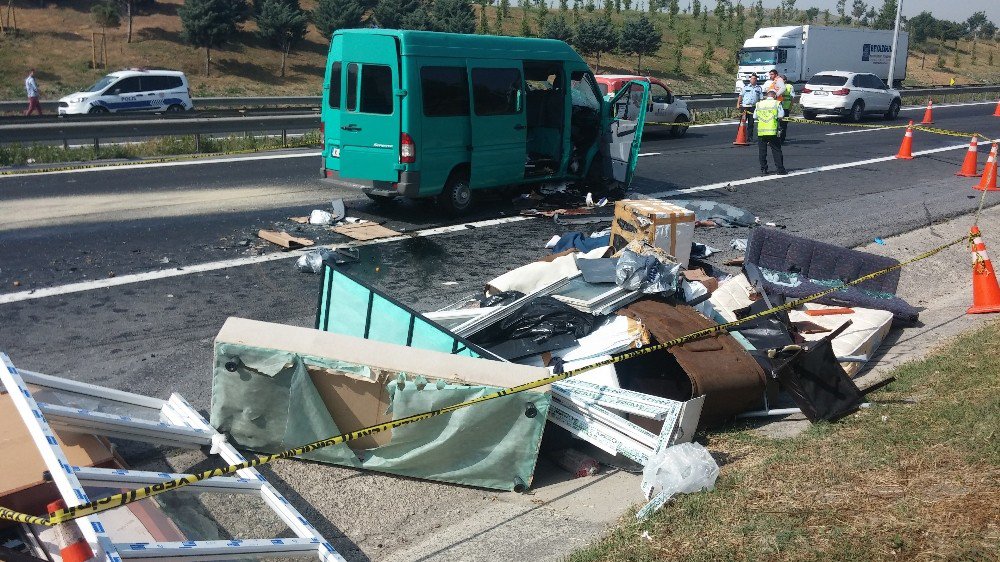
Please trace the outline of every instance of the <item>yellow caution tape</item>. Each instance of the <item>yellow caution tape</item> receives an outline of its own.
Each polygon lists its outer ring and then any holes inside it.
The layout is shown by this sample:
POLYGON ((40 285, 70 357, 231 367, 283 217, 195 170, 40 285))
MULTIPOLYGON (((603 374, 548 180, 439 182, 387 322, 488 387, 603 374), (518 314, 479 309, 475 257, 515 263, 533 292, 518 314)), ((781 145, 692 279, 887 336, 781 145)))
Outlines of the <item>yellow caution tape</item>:
MULTIPOLYGON (((825 121, 815 120, 796 117, 786 117, 781 120, 789 122, 808 124, 832 126, 877 129, 905 129, 910 125, 882 125, 858 123, 852 123, 825 121)), ((989 141, 990 138, 980 133, 974 132, 965 132, 925 126, 927 125, 914 124, 912 129, 942 135, 969 138, 974 136, 989 141)))
POLYGON ((232 474, 242 469, 259 466, 280 459, 295 457, 318 449, 343 443, 456 411, 483 402, 538 388, 570 378, 588 371, 679 345, 708 336, 726 332, 730 329, 750 321, 797 307, 850 286, 854 286, 934 255, 952 246, 969 240, 969 236, 964 236, 907 260, 818 293, 789 302, 738 320, 699 330, 665 342, 632 350, 593 364, 519 385, 450 406, 363 428, 356 431, 331 437, 278 453, 265 455, 226 467, 214 469, 115 495, 53 512, 47 518, 29 515, 0 507, 0 518, 23 523, 52 526, 82 517, 99 513, 147 498, 206 479, 232 474))

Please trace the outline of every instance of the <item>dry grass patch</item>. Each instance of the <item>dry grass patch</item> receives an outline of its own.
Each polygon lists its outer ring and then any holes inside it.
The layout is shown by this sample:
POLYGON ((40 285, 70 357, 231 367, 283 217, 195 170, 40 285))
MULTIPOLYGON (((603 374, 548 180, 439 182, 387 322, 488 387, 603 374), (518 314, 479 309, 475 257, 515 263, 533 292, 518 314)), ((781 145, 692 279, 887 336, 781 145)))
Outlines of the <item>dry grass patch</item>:
POLYGON ((994 324, 959 339, 925 360, 902 366, 896 373, 898 381, 869 398, 875 405, 834 424, 816 424, 802 437, 777 441, 756 435, 747 425, 709 434, 708 445, 724 467, 715 492, 681 497, 643 524, 635 523, 630 515, 600 543, 571 557, 573 561, 698 560, 1000 560, 1000 375, 998 354, 982 343, 998 340, 1000 325, 994 324))

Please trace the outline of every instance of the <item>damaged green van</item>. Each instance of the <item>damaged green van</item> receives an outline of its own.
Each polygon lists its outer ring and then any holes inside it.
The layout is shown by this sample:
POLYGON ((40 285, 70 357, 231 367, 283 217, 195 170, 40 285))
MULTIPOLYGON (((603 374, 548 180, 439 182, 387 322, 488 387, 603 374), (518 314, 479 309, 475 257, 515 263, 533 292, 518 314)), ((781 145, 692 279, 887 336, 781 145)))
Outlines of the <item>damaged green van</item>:
POLYGON ((639 82, 606 101, 585 61, 568 44, 556 40, 377 29, 337 30, 332 39, 325 75, 322 111, 322 177, 338 184, 360 189, 375 201, 394 197, 433 198, 450 214, 465 213, 481 191, 540 182, 586 181, 592 184, 629 186, 635 170, 648 98, 648 82, 639 82))

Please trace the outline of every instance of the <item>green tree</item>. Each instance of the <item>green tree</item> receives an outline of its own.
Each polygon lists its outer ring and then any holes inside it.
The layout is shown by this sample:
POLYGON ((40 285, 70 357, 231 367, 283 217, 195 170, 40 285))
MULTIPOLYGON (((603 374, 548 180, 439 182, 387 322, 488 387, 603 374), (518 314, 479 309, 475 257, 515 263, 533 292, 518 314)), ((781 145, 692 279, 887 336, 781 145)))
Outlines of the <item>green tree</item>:
POLYGON ((547 18, 541 31, 541 36, 547 38, 560 40, 569 43, 573 41, 573 31, 567 23, 563 15, 559 15, 547 18))
POLYGON ((823 21, 824 25, 829 25, 831 21, 831 13, 829 9, 825 9, 824 11, 823 9, 823 21))
POLYGON ((990 22, 989 21, 984 11, 977 11, 966 20, 965 24, 970 33, 974 36, 977 36, 983 26, 990 22))
POLYGON ((583 19, 579 22, 575 31, 573 44, 583 56, 596 56, 595 69, 596 73, 600 71, 600 57, 602 53, 613 51, 617 46, 617 35, 614 27, 610 20, 601 17, 583 19))
POLYGON ((505 20, 509 17, 510 5, 509 0, 500 0, 498 8, 498 16, 500 20, 505 20))
POLYGON ((701 13, 701 26, 700 28, 702 33, 707 33, 708 29, 708 11, 704 9, 701 13))
POLYGON ((586 0, 585 9, 585 11, 589 13, 593 13, 596 9, 596 7, 595 0, 586 0))
POLYGON ((757 0, 757 2, 754 6, 752 11, 754 19, 754 29, 760 29, 763 25, 764 17, 765 17, 763 5, 761 0, 757 0))
POLYGON ((444 32, 470 34, 475 33, 476 23, 474 11, 469 0, 435 0, 432 9, 435 30, 444 32))
POLYGON ((610 19, 614 11, 614 5, 613 0, 604 0, 603 6, 604 18, 610 19))
POLYGON ((669 0, 667 5, 668 9, 668 27, 674 30, 676 22, 676 18, 679 12, 680 8, 679 4, 679 0, 669 0))
POLYGON ((818 17, 820 12, 818 8, 814 7, 810 7, 805 10, 804 13, 807 23, 812 24, 818 17))
POLYGON ((614 6, 616 13, 621 13, 622 6, 621 4, 621 0, 614 0, 614 6))
POLYGON ((847 23, 846 8, 846 4, 847 0, 837 0, 836 9, 837 13, 839 17, 839 23, 843 24, 847 23))
POLYGON ((744 7, 740 2, 736 6, 736 28, 739 34, 742 35, 745 33, 746 23, 746 13, 744 7))
POLYGON ((569 10, 569 4, 568 0, 559 0, 559 11, 561 15, 565 17, 569 10))
POLYGON ((872 24, 875 29, 887 30, 892 29, 894 25, 897 6, 896 0, 884 0, 883 5, 873 20, 872 24))
POLYGON ((521 12, 520 33, 522 37, 531 37, 532 35, 531 28, 528 19, 528 11, 527 0, 519 0, 519 5, 521 12))
POLYGON ((623 53, 638 55, 637 68, 636 72, 641 74, 641 61, 643 55, 651 56, 657 52, 662 44, 662 34, 645 14, 626 20, 623 26, 619 43, 619 48, 623 53))
POLYGON ((682 50, 683 49, 679 48, 674 51, 674 64, 671 70, 671 72, 677 75, 681 75, 682 71, 681 64, 683 56, 682 50))
POLYGON ((307 12, 301 9, 297 0, 263 0, 260 12, 255 16, 258 28, 257 36, 270 43, 279 49, 282 55, 281 62, 280 77, 285 77, 286 62, 287 56, 294 47, 303 40, 306 34, 309 19, 307 12))
POLYGON ((623 0, 623 9, 627 12, 632 10, 632 0, 623 0))
POLYGON ((853 0, 851 12, 851 15, 856 26, 864 16, 868 8, 866 3, 862 0, 853 0))
POLYGON ((312 20, 320 34, 330 41, 334 32, 340 29, 360 28, 365 9, 360 0, 319 0, 312 13, 312 20))
POLYGON ((574 23, 579 22, 581 7, 582 7, 582 0, 573 0, 572 10, 574 23))
POLYGON ((545 22, 549 15, 547 6, 544 0, 536 0, 536 10, 537 26, 540 32, 545 23, 545 22))
POLYGON ((90 10, 93 20, 105 33, 108 28, 118 28, 121 24, 120 12, 117 4, 112 0, 104 0, 93 5, 90 10))
POLYGON ((477 4, 479 5, 479 13, 480 11, 479 23, 477 29, 477 33, 483 35, 490 35, 492 30, 487 15, 487 11, 486 9, 488 0, 477 0, 477 4))
POLYGON ((691 5, 692 11, 692 15, 696 18, 700 17, 701 12, 701 8, 702 8, 700 0, 692 0, 691 5))
POLYGON ((205 49, 205 66, 206 76, 210 75, 211 61, 211 50, 225 44, 239 31, 239 27, 246 18, 246 3, 242 0, 185 0, 184 4, 177 10, 182 26, 182 37, 186 42, 195 47, 205 49))

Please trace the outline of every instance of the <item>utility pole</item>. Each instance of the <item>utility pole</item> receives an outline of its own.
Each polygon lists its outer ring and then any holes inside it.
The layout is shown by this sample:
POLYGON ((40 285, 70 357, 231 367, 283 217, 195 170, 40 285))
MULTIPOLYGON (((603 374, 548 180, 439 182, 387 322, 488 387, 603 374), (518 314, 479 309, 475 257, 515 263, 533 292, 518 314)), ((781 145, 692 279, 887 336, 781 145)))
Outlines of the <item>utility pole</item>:
POLYGON ((887 82, 890 88, 893 88, 894 74, 895 67, 900 23, 901 15, 901 11, 903 0, 897 0, 897 7, 895 19, 893 38, 890 56, 890 60, 888 78, 887 82))

